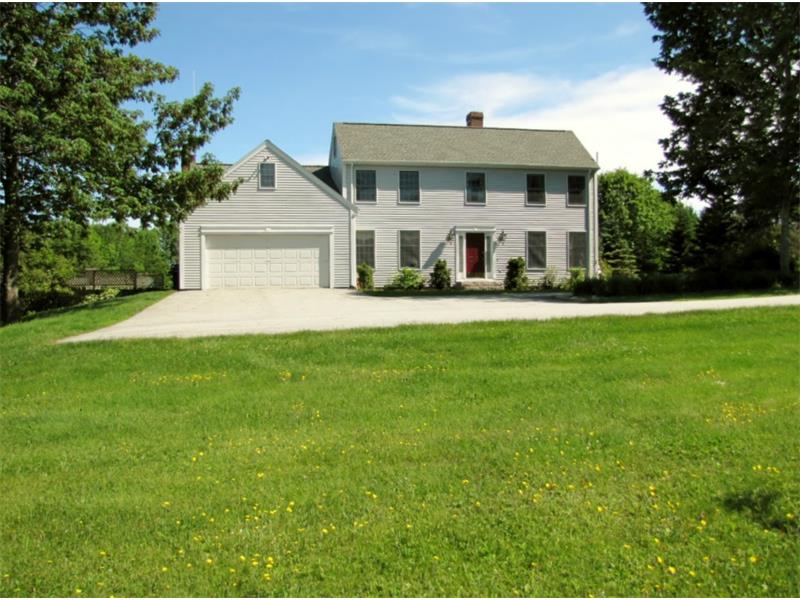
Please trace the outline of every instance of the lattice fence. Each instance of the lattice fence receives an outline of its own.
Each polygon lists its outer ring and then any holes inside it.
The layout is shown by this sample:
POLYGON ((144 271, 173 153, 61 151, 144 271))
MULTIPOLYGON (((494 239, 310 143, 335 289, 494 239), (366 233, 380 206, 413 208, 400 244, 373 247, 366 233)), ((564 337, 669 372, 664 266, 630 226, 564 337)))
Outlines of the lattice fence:
POLYGON ((83 289, 101 289, 108 288, 131 289, 163 289, 165 283, 163 273, 141 273, 134 271, 110 271, 95 269, 88 269, 67 280, 67 285, 72 288, 83 289))

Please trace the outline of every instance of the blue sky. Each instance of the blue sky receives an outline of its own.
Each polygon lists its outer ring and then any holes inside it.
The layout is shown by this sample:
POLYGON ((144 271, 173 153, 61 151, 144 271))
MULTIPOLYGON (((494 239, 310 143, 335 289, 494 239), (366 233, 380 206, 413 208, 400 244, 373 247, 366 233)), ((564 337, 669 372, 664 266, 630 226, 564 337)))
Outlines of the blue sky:
POLYGON ((161 4, 156 22, 161 37, 137 49, 138 53, 178 67, 182 78, 164 90, 171 99, 192 95, 193 81, 213 83, 218 93, 238 85, 243 93, 235 108, 235 123, 216 137, 206 150, 231 163, 267 137, 305 164, 326 162, 332 121, 462 124, 466 112, 473 109, 486 112, 486 126, 574 129, 591 153, 599 152, 603 168, 624 166, 636 171, 655 167, 661 155, 656 140, 667 133, 670 126, 657 107, 662 97, 686 85, 656 70, 651 61, 658 50, 640 4, 161 4))

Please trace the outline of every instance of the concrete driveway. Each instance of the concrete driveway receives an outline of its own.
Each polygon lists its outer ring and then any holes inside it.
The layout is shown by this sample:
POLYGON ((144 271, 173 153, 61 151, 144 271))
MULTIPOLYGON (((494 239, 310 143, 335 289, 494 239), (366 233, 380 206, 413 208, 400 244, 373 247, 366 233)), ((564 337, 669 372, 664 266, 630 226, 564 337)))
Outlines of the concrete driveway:
POLYGON ((448 323, 516 319, 542 320, 555 318, 609 315, 640 315, 648 313, 669 313, 699 310, 716 310, 742 307, 800 305, 800 295, 774 296, 745 298, 650 302, 594 303, 571 299, 566 295, 490 295, 422 297, 375 297, 348 290, 313 289, 309 290, 221 290, 177 292, 123 322, 92 332, 68 338, 67 342, 152 337, 191 337, 248 334, 270 334, 309 330, 327 330, 366 327, 386 327, 416 323, 448 323))

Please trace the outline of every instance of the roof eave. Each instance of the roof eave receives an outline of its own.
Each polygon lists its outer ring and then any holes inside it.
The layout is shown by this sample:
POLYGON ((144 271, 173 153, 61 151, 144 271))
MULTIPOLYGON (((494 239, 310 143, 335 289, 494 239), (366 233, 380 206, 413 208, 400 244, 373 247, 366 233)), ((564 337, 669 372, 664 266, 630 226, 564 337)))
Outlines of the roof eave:
POLYGON ((392 161, 363 160, 343 157, 341 163, 351 165, 386 166, 400 165, 405 166, 436 167, 471 168, 489 168, 512 169, 535 169, 558 170, 568 171, 569 170, 586 170, 597 171, 601 168, 595 163, 592 165, 562 165, 528 164, 488 163, 477 163, 438 161, 402 161, 398 160, 392 161))

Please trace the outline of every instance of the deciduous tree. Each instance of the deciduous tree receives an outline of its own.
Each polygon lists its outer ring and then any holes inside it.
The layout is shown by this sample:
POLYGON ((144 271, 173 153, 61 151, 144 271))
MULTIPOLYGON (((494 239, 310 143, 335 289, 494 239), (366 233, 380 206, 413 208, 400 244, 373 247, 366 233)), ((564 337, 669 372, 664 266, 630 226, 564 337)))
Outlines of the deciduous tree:
POLYGON ((668 193, 703 199, 712 205, 719 203, 721 212, 727 211, 732 203, 749 228, 780 223, 780 269, 785 275, 789 273, 791 228, 798 220, 798 199, 800 192, 800 5, 784 3, 745 4, 741 3, 645 3, 645 14, 659 33, 654 38, 660 45, 660 52, 654 63, 664 71, 677 74, 695 84, 693 90, 665 98, 662 108, 674 125, 671 136, 661 141, 665 154, 660 179, 668 193))
POLYGON ((599 213, 602 255, 612 269, 628 274, 633 274, 638 271, 649 272, 662 270, 667 257, 668 247, 667 241, 674 224, 673 206, 665 200, 649 179, 633 174, 623 168, 599 175, 599 213))
POLYGON ((167 102, 154 91, 154 85, 172 82, 178 75, 174 68, 134 55, 132 49, 158 35, 152 26, 156 7, 145 4, 0 4, 0 180, 2 184, 2 320, 7 323, 19 317, 18 291, 20 256, 26 239, 55 217, 83 224, 93 219, 140 219, 145 225, 178 220, 206 199, 224 199, 236 186, 222 181, 223 168, 209 155, 193 168, 193 156, 215 133, 232 121, 231 111, 239 89, 215 99, 210 85, 205 85, 197 96, 184 102, 167 102), (152 108, 152 120, 147 120, 137 105, 152 108))

